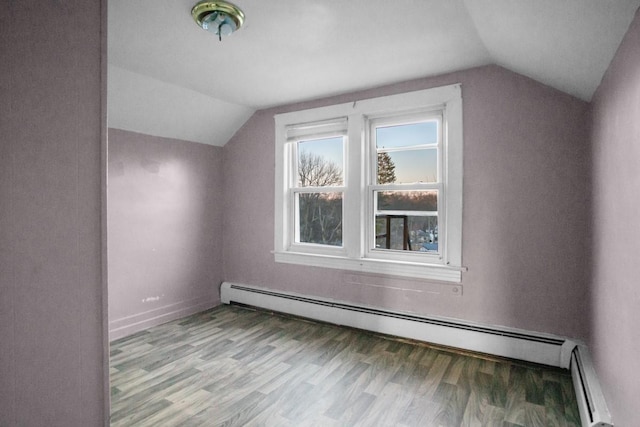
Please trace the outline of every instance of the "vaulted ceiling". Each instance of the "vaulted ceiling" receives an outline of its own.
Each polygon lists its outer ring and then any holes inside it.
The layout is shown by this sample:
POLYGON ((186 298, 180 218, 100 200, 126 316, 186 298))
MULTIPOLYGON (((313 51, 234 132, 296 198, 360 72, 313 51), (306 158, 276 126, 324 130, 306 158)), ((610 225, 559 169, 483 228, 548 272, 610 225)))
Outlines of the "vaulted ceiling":
POLYGON ((110 127, 220 146, 224 145, 256 109, 306 100, 489 64, 496 64, 529 77, 584 100, 590 100, 640 5, 640 0, 351 0, 232 0, 246 15, 245 26, 221 41, 195 24, 189 12, 197 0, 108 0, 108 119, 110 127))

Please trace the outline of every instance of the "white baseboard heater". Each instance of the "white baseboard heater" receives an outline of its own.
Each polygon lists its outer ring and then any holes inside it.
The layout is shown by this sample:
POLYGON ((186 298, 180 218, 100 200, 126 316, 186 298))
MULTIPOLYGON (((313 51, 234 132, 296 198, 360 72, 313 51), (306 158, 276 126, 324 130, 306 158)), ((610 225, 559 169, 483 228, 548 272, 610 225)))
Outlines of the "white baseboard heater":
POLYGON ((572 376, 584 427, 603 427, 612 426, 606 405, 586 347, 578 342, 558 336, 510 328, 485 325, 441 317, 427 317, 414 314, 358 305, 340 301, 272 290, 243 284, 223 282, 221 286, 221 301, 226 304, 236 303, 345 326, 452 347, 573 370, 572 376))
POLYGON ((613 425, 593 364, 591 360, 589 352, 586 346, 579 344, 573 349, 571 359, 571 373, 581 419, 583 426, 590 427, 612 427, 613 425))

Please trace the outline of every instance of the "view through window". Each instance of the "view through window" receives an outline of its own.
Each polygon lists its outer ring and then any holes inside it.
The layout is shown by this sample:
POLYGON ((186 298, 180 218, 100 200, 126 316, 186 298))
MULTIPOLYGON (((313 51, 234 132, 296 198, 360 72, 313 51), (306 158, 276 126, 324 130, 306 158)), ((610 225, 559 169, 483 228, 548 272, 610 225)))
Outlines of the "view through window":
POLYGON ((344 159, 344 136, 311 140, 297 141, 297 176, 295 212, 296 216, 296 242, 342 246, 343 209, 344 159))
POLYGON ((378 125, 376 121, 372 122, 372 142, 375 146, 377 169, 374 188, 375 240, 375 250, 406 250, 427 253, 438 253, 438 214, 439 176, 440 118, 426 117, 421 121, 397 124, 384 124, 378 125))

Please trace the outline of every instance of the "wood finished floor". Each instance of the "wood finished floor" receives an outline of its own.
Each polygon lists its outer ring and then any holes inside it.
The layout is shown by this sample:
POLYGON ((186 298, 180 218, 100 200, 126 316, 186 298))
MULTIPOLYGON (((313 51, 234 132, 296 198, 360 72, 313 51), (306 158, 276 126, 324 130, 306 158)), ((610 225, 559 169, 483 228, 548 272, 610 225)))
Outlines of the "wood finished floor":
POLYGON ((580 426, 575 397, 568 372, 496 358, 476 356, 350 329, 231 306, 221 306, 205 312, 147 330, 111 343, 111 426, 462 426, 580 426))

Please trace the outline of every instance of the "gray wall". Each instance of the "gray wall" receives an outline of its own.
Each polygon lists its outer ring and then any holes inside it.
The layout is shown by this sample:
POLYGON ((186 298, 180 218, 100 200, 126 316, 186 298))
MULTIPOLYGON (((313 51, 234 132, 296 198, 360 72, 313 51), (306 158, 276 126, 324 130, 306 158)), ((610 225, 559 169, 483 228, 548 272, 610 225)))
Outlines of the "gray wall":
POLYGON ((590 347, 605 394, 617 426, 640 426, 638 399, 640 395, 640 167, 640 11, 634 20, 606 74, 593 100, 593 129, 592 133, 593 151, 593 276, 591 302, 590 347))
POLYGON ((101 111, 104 100, 101 79, 101 25, 103 21, 101 0, 70 0, 62 2, 50 0, 23 0, 0 2, 0 217, 0 426, 82 426, 103 425, 105 395, 102 284, 101 215, 101 111))
POLYGON ((222 148, 114 129, 109 129, 108 193, 109 315, 109 327, 111 340, 141 329, 198 312, 219 304, 219 285, 222 279, 222 148))
POLYGON ((242 127, 224 148, 224 279, 282 290, 431 315, 437 315, 583 338, 587 336, 588 328, 585 315, 588 299, 589 250, 586 245, 589 234, 589 177, 588 104, 529 79, 496 66, 488 66, 443 76, 422 79, 323 100, 259 111, 242 127), (379 277, 335 270, 274 263, 272 252, 274 237, 274 114, 282 112, 433 87, 462 82, 464 126, 464 177, 463 264, 470 270, 463 274, 463 296, 457 296, 444 284, 379 277))

